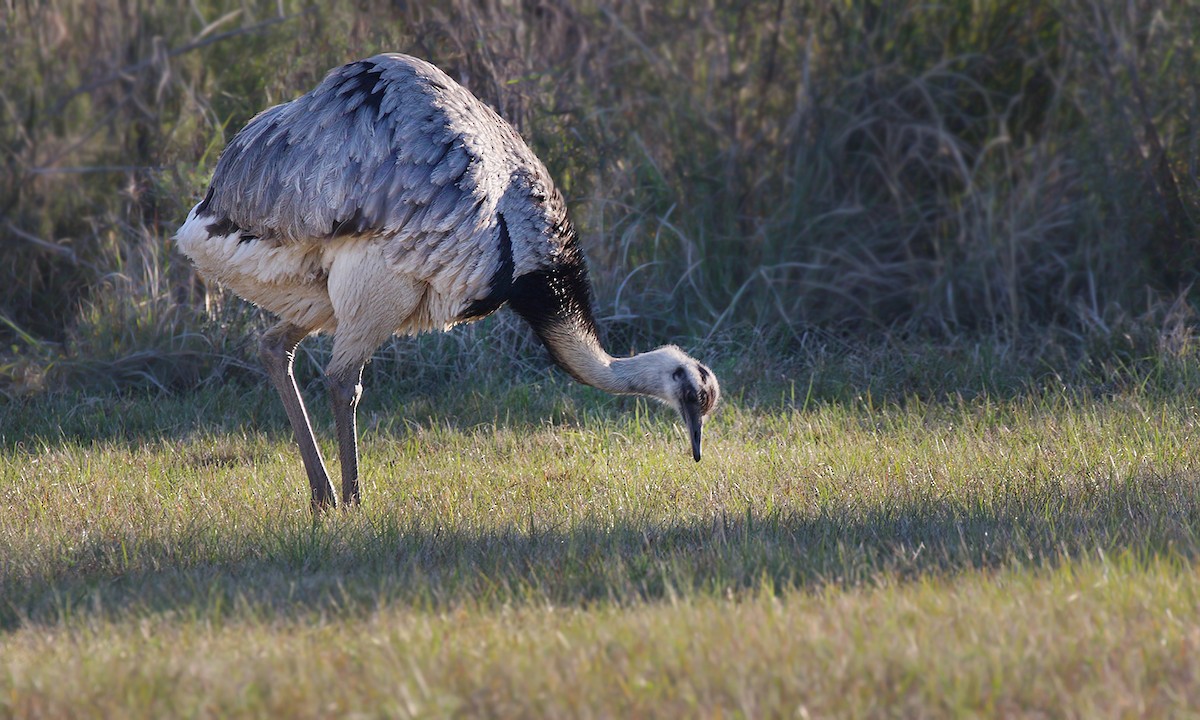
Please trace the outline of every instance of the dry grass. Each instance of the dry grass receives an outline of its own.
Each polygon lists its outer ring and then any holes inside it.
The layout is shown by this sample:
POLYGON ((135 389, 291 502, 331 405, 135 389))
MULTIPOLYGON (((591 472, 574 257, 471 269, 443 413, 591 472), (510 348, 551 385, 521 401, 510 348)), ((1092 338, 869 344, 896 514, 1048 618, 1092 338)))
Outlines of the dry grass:
POLYGON ((735 601, 703 596, 624 608, 518 607, 485 612, 465 606, 438 613, 388 606, 345 622, 331 616, 298 621, 258 618, 181 621, 168 617, 22 631, 6 641, 6 711, 25 717, 70 715, 82 708, 103 716, 369 716, 740 717, 999 716, 1117 717, 1185 715, 1197 704, 1200 596, 1194 581, 1195 567, 1174 561, 1080 560, 1069 566, 1031 573, 1010 572, 847 590, 761 592, 735 601))
POLYGON ((887 715, 1038 714, 1110 717, 1183 713, 1197 701, 1199 503, 1194 392, 1160 394, 1151 387, 1093 399, 1057 391, 952 403, 811 400, 806 410, 732 401, 716 419, 704 463, 693 464, 668 420, 635 402, 603 400, 599 394, 536 385, 449 398, 368 395, 364 412, 364 508, 311 523, 303 475, 273 396, 229 387, 185 398, 66 398, 25 403, 3 422, 0 461, 0 709, 16 716, 73 714, 83 708, 102 715, 591 715, 887 715))
POLYGON ((14 4, 0 19, 0 53, 9 71, 0 82, 0 209, 8 263, 0 272, 0 363, 9 395, 35 390, 48 365, 64 359, 76 371, 50 385, 104 375, 114 362, 122 383, 184 386, 225 371, 220 358, 244 358, 237 339, 248 324, 169 250, 168 238, 199 194, 223 144, 254 112, 307 90, 332 66, 383 50, 413 51, 438 63, 518 124, 569 196, 598 281, 602 324, 617 348, 758 327, 789 351, 812 327, 996 333, 1009 342, 1047 325, 1108 343, 1121 320, 1157 311, 1185 293, 1195 268, 1197 97, 1191 81, 1200 67, 1195 3, 1127 3, 1121 12, 1093 0, 1046 4, 1004 0, 864 6, 814 1, 663 6, 644 3, 369 3, 352 6, 286 1, 160 0, 109 12, 75 0, 14 4), (176 378, 167 363, 138 362, 147 351, 189 368, 176 378))
MULTIPOLYGON (((780 3, 303 3, 290 0, 162 0, 121 6, 53 0, 0 10, 0 244, 0 568, 0 716, 921 716, 1172 716, 1197 707, 1199 507, 1195 320, 1186 285, 1195 269, 1198 19, 1195 3, 1012 2, 780 3), (710 428, 704 464, 688 460, 683 439, 656 408, 567 386, 504 313, 459 332, 388 344, 369 368, 362 416, 365 507, 312 522, 304 478, 276 398, 264 389, 249 348, 261 317, 197 279, 167 243, 231 133, 261 108, 309 89, 328 67, 382 50, 413 51, 442 65, 519 125, 571 198, 599 286, 599 315, 614 352, 675 338, 715 364, 730 399, 710 428)), ((306 380, 325 362, 327 346, 310 343, 298 365, 306 380)))

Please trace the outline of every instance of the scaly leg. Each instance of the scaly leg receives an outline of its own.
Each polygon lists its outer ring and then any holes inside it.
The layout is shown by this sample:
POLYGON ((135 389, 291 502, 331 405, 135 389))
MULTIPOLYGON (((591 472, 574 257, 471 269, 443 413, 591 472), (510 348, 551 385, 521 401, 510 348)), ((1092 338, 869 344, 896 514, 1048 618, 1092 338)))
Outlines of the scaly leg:
POLYGON ((307 412, 295 381, 293 370, 294 353, 297 346, 308 334, 307 330, 287 322, 283 322, 268 330, 261 339, 260 354, 268 375, 281 397, 295 436, 309 480, 312 494, 311 502, 314 513, 328 507, 336 506, 336 500, 322 456, 314 436, 307 412))
POLYGON ((361 382, 363 367, 377 348, 418 309, 428 288, 399 273, 387 255, 385 242, 362 241, 345 247, 334 259, 328 271, 327 287, 336 322, 331 359, 325 370, 336 425, 342 476, 342 497, 345 504, 356 504, 360 499, 356 417, 356 409, 362 394, 361 382))
POLYGON ((358 455, 356 425, 356 410, 362 394, 361 380, 363 365, 359 364, 356 370, 326 370, 326 379, 336 425, 342 480, 342 500, 345 507, 360 503, 360 496, 358 477, 358 455))

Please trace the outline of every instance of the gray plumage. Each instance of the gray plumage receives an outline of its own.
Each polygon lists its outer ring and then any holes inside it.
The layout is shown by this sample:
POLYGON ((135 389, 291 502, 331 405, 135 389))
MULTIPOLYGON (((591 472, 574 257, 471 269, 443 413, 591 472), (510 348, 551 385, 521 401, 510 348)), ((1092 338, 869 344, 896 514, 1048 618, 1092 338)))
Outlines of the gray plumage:
POLYGON ((672 346, 620 360, 602 350, 592 317, 586 267, 563 200, 544 167, 509 124, 432 64, 390 53, 333 69, 312 92, 258 114, 231 142, 219 160, 207 193, 175 236, 180 247, 205 275, 279 316, 282 321, 264 335, 261 356, 283 400, 308 472, 314 507, 334 504, 331 485, 291 371, 294 348, 308 333, 334 332, 333 358, 326 370, 337 425, 345 502, 358 499, 355 416, 363 364, 387 335, 442 329, 486 315, 507 302, 528 321, 556 361, 576 379, 611 392, 648 394, 676 407, 687 423, 696 460, 700 455, 700 427, 717 402, 719 390, 712 372, 672 346))
POLYGON ((206 214, 228 219, 245 232, 269 242, 284 243, 353 234, 372 234, 393 238, 393 256, 416 273, 433 277, 438 271, 470 265, 477 270, 460 279, 459 292, 469 292, 496 269, 492 244, 496 212, 503 212, 513 236, 517 272, 528 271, 562 248, 546 245, 546 230, 566 220, 566 209, 545 168, 510 125, 434 65, 403 55, 381 55, 335 69, 309 94, 259 113, 233 140, 218 161, 206 214))

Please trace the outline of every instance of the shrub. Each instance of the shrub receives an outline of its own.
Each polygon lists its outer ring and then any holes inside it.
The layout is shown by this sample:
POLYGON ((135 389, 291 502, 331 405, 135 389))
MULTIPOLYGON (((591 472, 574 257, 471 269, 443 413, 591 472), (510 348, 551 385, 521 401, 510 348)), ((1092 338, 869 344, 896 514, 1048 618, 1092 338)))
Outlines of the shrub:
MULTIPOLYGON (((666 337, 711 337, 752 327, 782 350, 813 327, 845 332, 997 333, 1010 339, 1045 327, 1083 335, 1109 333, 1116 320, 1163 310, 1188 290, 1196 269, 1198 207, 1200 5, 1146 1, 1115 8, 1100 0, 858 3, 812 0, 712 4, 548 0, 541 2, 317 3, 294 0, 162 0, 132 5, 52 0, 13 5, 0 22, 0 54, 9 71, 0 77, 0 239, 8 261, 0 266, 0 335, 13 376, 21 358, 48 357, 65 368, 161 357, 190 357, 179 378, 143 368, 156 384, 188 384, 249 360, 242 336, 258 320, 199 282, 168 241, 201 191, 225 141, 257 111, 310 89, 330 66, 385 50, 409 51, 438 63, 518 126, 550 168, 572 204, 597 279, 601 320, 614 348, 624 349, 666 337)), ((478 328, 451 340, 433 337, 393 352, 441 353, 488 345, 478 328)), ((486 328, 516 352, 529 338, 503 315, 486 328)))

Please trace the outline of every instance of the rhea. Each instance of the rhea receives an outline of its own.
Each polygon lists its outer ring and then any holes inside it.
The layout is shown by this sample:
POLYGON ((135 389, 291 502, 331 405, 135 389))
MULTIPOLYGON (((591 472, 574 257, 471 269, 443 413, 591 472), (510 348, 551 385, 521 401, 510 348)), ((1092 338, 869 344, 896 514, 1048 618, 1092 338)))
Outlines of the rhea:
POLYGON ((546 168, 505 120, 435 66, 407 55, 383 54, 333 69, 313 91, 256 115, 222 152, 207 192, 177 232, 176 242, 203 275, 280 318, 261 338, 260 353, 267 374, 282 398, 308 477, 314 511, 338 504, 293 373, 294 352, 304 338, 319 331, 333 333, 332 357, 323 372, 333 407, 344 504, 360 502, 356 421, 363 367, 377 348, 392 335, 441 330, 484 317, 506 304, 528 322, 555 362, 579 382, 613 393, 653 397, 676 409, 685 424, 694 460, 700 461, 702 428, 719 400, 719 385, 711 370, 670 344, 629 358, 614 358, 601 347, 592 311, 592 292, 579 240, 546 168))

